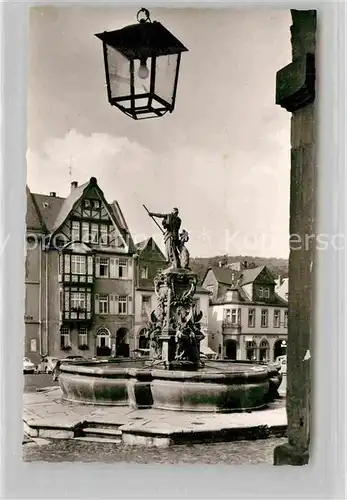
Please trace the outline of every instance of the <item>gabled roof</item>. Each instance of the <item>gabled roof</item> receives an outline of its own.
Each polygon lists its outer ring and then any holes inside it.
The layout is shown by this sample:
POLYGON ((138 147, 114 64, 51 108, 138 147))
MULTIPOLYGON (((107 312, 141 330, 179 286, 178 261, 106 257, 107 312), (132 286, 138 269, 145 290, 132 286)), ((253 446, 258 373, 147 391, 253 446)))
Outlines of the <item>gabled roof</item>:
POLYGON ((229 285, 232 285, 233 282, 232 277, 233 273, 235 276, 235 271, 233 271, 227 268, 219 267, 215 266, 217 267, 211 267, 210 269, 213 273, 218 283, 229 285))
POLYGON ((271 272, 267 267, 268 266, 264 265, 251 269, 245 269, 242 273, 240 277, 240 283, 241 285, 245 285, 251 283, 253 283, 264 270, 265 270, 268 275, 270 278, 272 283, 275 284, 275 280, 271 272))
POLYGON ((167 260, 163 253, 155 241, 152 237, 147 238, 147 239, 137 243, 135 246, 140 256, 150 245, 153 250, 153 246, 160 259, 157 260, 159 260, 165 262, 167 262, 167 260))
POLYGON ((83 194, 85 188, 89 185, 90 181, 77 187, 72 190, 68 197, 64 199, 59 212, 54 223, 52 230, 53 232, 59 229, 65 221, 69 215, 75 204, 80 199, 83 194))
POLYGON ((144 240, 135 244, 136 250, 137 250, 141 253, 147 246, 151 238, 148 238, 144 240))
POLYGON ((45 225, 41 217, 34 195, 30 191, 29 187, 26 185, 27 206, 26 219, 26 223, 27 229, 36 231, 40 231, 45 232, 45 225))
POLYGON ((264 269, 267 266, 263 265, 252 269, 244 269, 241 275, 241 284, 243 285, 254 282, 255 280, 264 269))
POLYGON ((75 205, 83 195, 86 189, 93 185, 97 187, 101 199, 107 208, 111 217, 117 226, 122 236, 126 242, 129 248, 129 252, 135 251, 135 246, 119 204, 115 201, 111 204, 107 203, 103 193, 97 184, 97 178, 93 177, 87 182, 74 188, 69 195, 65 198, 40 194, 33 194, 27 187, 27 228, 33 229, 34 227, 39 228, 39 222, 41 219, 41 227, 44 227, 45 232, 52 233, 56 232, 63 224, 70 214, 75 205))

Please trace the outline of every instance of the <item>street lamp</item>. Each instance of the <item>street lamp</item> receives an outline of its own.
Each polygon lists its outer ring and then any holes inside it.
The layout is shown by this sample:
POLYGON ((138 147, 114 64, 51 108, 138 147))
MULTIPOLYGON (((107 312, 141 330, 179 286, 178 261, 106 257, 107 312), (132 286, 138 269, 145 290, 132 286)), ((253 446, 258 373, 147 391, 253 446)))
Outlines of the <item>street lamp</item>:
POLYGON ((134 119, 139 119, 159 117, 174 110, 180 64, 181 53, 188 50, 183 44, 168 31, 161 23, 150 20, 150 12, 142 7, 137 14, 138 24, 130 25, 115 31, 102 33, 94 35, 103 41, 103 48, 107 90, 109 103, 117 107, 124 113, 134 119))

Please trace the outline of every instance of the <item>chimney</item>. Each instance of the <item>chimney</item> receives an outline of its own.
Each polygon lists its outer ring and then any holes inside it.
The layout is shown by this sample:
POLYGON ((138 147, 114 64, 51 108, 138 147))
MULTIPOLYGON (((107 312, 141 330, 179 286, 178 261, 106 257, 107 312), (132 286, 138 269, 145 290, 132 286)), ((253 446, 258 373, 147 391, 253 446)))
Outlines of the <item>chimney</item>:
POLYGON ((56 192, 50 192, 50 197, 56 197, 56 192))
POLYGON ((219 261, 218 264, 219 268, 222 268, 223 266, 223 265, 222 261, 219 261))
POLYGON ((246 261, 244 261, 243 264, 244 269, 247 269, 248 262, 246 261))
POLYGON ((77 181, 73 181, 72 183, 71 181, 71 191, 72 191, 78 187, 78 183, 77 181))

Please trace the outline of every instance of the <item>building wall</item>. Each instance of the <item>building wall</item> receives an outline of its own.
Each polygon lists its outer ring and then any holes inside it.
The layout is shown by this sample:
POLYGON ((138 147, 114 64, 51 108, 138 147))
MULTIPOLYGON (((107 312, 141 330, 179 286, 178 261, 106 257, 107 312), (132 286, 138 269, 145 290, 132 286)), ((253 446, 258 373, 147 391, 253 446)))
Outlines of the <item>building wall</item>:
POLYGON ((25 334, 24 351, 23 355, 27 357, 35 363, 39 363, 40 359, 40 355, 42 338, 42 302, 41 300, 43 283, 42 280, 42 249, 41 244, 42 234, 31 231, 29 239, 27 243, 25 267, 25 322, 25 334))
MULTIPOLYGON (((61 285, 58 280, 59 268, 59 253, 56 251, 45 252, 48 260, 48 272, 47 276, 48 286, 48 320, 47 341, 48 347, 46 352, 51 356, 62 357, 69 355, 78 355, 86 357, 92 357, 96 355, 96 336, 99 328, 104 327, 109 330, 111 338, 111 347, 116 344, 116 339, 117 333, 120 328, 125 328, 129 331, 125 339, 125 343, 128 343, 130 352, 134 349, 134 340, 133 329, 134 325, 133 302, 133 288, 134 284, 131 271, 129 278, 95 278, 92 296, 92 301, 94 304, 96 295, 123 295, 129 298, 127 315, 111 314, 95 314, 93 318, 93 322, 88 331, 88 345, 89 349, 83 350, 79 349, 78 334, 77 328, 71 328, 70 333, 71 347, 68 351, 61 349, 60 334, 61 321, 60 316, 60 289, 61 285)), ((129 255, 130 267, 133 268, 133 258, 129 255)), ((43 275, 46 276, 45 258, 43 264, 44 271, 43 275)))
POLYGON ((209 335, 208 336, 208 344, 210 348, 216 352, 220 352, 223 358, 226 356, 226 346, 227 340, 235 340, 237 343, 237 359, 246 359, 246 342, 253 341, 256 343, 258 349, 262 340, 266 340, 269 345, 270 360, 274 360, 274 346, 277 341, 286 340, 287 336, 287 328, 284 324, 284 316, 287 308, 282 306, 275 306, 247 304, 234 304, 210 305, 208 315, 209 319, 208 326, 209 335), (240 309, 240 329, 233 327, 223 329, 224 309, 240 309), (268 327, 261 327, 261 313, 262 309, 268 309, 268 327), (255 327, 248 327, 248 317, 249 309, 255 309, 255 327), (280 327, 274 327, 274 310, 280 311, 280 327))

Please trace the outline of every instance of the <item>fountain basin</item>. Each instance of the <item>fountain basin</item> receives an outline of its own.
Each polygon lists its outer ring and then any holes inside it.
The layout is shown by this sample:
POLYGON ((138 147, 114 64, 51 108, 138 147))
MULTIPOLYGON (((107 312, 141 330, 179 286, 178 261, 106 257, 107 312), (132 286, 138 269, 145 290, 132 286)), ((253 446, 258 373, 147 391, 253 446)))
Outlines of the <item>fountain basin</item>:
POLYGON ((136 408, 153 408, 179 411, 228 412, 261 409, 269 401, 275 378, 277 385, 278 379, 275 375, 276 371, 275 367, 266 365, 262 366, 244 363, 225 363, 216 361, 207 363, 205 367, 197 371, 169 370, 147 366, 144 360, 136 360, 131 362, 112 363, 84 362, 62 364, 60 370, 59 383, 65 400, 96 405, 107 405, 130 406, 136 408))
POLYGON ((153 401, 153 407, 159 409, 182 411, 223 412, 241 411, 259 409, 266 405, 266 397, 269 391, 269 385, 268 370, 264 367, 249 367, 245 369, 230 366, 228 371, 219 372, 215 369, 203 369, 198 372, 187 372, 154 370, 151 386, 153 401))

